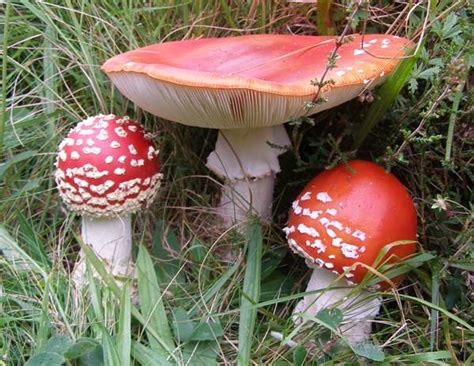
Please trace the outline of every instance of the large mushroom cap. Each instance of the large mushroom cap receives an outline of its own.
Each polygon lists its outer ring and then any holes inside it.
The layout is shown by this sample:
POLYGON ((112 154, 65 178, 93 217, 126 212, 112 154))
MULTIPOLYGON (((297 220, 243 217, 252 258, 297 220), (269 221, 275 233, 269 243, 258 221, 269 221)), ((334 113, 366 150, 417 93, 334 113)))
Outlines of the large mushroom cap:
MULTIPOLYGON (((392 175, 376 164, 364 161, 352 161, 324 172, 313 179, 296 199, 290 212, 288 226, 285 230, 291 248, 311 262, 340 274, 345 274, 349 281, 360 282, 368 271, 364 267, 359 265, 350 268, 358 262, 372 266, 380 252, 385 245, 399 241, 416 241, 417 221, 416 212, 412 201, 405 187, 392 175)), ((415 252, 416 248, 415 243, 393 246, 384 257, 392 262, 397 259, 406 257, 415 252)))
POLYGON ((141 206, 149 204, 154 198, 160 185, 160 166, 157 156, 158 152, 147 138, 143 129, 138 123, 130 121, 128 117, 119 118, 113 115, 99 115, 83 121, 70 131, 68 135, 60 144, 56 162, 57 169, 55 173, 56 182, 61 196, 68 208, 81 214, 92 216, 103 216, 120 215, 137 211, 141 206))
POLYGON ((180 41, 157 44, 121 54, 110 59, 102 67, 121 92, 143 109, 158 116, 192 126, 224 129, 261 127, 285 123, 292 118, 310 114, 339 105, 355 97, 363 90, 377 85, 394 69, 411 44, 410 40, 386 35, 355 35, 352 40, 339 48, 336 63, 337 67, 329 71, 325 80, 333 80, 334 84, 326 86, 321 94, 328 101, 309 110, 303 105, 312 99, 316 90, 310 80, 321 79, 328 63, 328 57, 335 48, 337 37, 278 35, 268 34, 180 41))

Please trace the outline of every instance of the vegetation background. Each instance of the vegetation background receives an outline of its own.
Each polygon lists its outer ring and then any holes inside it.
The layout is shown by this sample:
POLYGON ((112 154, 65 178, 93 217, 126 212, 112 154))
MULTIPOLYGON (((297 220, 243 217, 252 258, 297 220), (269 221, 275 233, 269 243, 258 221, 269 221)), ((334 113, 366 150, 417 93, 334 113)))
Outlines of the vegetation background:
MULTIPOLYGON (((0 113, 0 365, 174 365, 253 364, 257 365, 408 364, 473 364, 473 187, 474 141, 472 75, 473 60, 473 3, 461 0, 361 1, 318 1, 318 5, 259 0, 122 0, 81 0, 21 1, 1 0, 0 5, 1 82, 0 113), (353 32, 387 33, 411 38, 417 45, 415 52, 386 84, 372 93, 323 113, 287 124, 294 148, 282 157, 283 173, 279 176, 272 228, 252 222, 246 235, 219 231, 212 223, 212 207, 218 201, 216 183, 203 164, 215 141, 216 131, 185 127, 152 117, 121 96, 99 68, 112 55, 156 42, 201 37, 221 37, 252 33, 340 34, 348 22, 353 32), (290 202, 311 177, 342 160, 358 157, 385 164, 408 188, 416 201, 419 220, 419 255, 405 265, 412 270, 400 289, 383 294, 383 309, 374 326, 371 342, 357 348, 349 348, 342 338, 327 329, 339 322, 336 312, 321 314, 317 320, 295 328, 290 313, 301 295, 309 274, 302 260, 289 254, 282 232, 290 202), (79 120, 100 113, 128 114, 152 130, 160 147, 165 179, 161 193, 151 209, 135 217, 134 226, 139 285, 120 288, 103 272, 100 281, 90 279, 86 292, 77 295, 68 279, 78 253, 79 218, 65 211, 54 187, 53 164, 58 143, 79 120), (231 245, 235 253, 231 261, 225 261, 218 253, 231 245), (293 348, 271 336, 273 330, 296 343, 293 348)), ((90 263, 100 272, 100 264, 90 255, 90 263)))

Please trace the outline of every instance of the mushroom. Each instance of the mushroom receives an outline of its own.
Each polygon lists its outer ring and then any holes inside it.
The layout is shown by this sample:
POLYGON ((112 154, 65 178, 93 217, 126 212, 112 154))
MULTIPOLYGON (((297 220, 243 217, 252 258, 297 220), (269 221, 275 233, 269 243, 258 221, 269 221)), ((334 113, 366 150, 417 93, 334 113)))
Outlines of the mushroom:
MULTIPOLYGON (((81 236, 84 243, 90 246, 112 275, 129 277, 134 273, 131 258, 131 214, 152 202, 157 193, 161 181, 160 166, 157 156, 158 152, 148 139, 142 126, 126 117, 121 118, 111 114, 91 117, 81 122, 69 132, 66 138, 60 143, 56 163, 55 178, 60 195, 68 208, 82 216, 81 236)), ((84 269, 84 253, 81 252, 81 259, 74 271, 73 278, 77 285, 83 284, 84 269)))
POLYGON ((157 116, 186 125, 220 129, 215 149, 208 157, 207 166, 225 182, 218 211, 227 227, 246 219, 250 209, 265 219, 270 219, 275 176, 280 170, 278 157, 290 142, 283 124, 291 119, 312 114, 341 104, 382 82, 395 67, 411 42, 395 36, 381 35, 354 35, 337 50, 336 65, 325 74, 330 54, 335 50, 337 37, 261 34, 232 37, 176 41, 152 45, 118 55, 108 60, 102 67, 122 94, 147 111, 157 116), (317 92, 312 80, 323 76, 332 82, 325 85, 318 95, 326 101, 307 108, 317 92))
MULTIPOLYGON (((287 226, 284 230, 290 247, 294 252, 306 258, 306 263, 314 269, 306 291, 324 290, 324 291, 307 295, 296 306, 295 315, 304 312, 314 316, 323 308, 335 306, 344 311, 344 323, 340 330, 352 344, 364 341, 370 334, 372 321, 379 311, 381 300, 365 290, 354 296, 348 295, 354 290, 353 285, 362 281, 368 270, 366 266, 377 266, 382 263, 394 263, 414 253, 416 249, 417 216, 415 208, 408 192, 395 176, 387 172, 381 167, 370 162, 355 160, 324 172, 314 178, 305 188, 293 203, 287 226), (381 252, 384 247, 398 241, 409 241, 402 244, 385 247, 386 253, 381 252)), ((388 285, 382 282, 375 287, 388 285)), ((398 278, 391 283, 402 280, 398 278)))

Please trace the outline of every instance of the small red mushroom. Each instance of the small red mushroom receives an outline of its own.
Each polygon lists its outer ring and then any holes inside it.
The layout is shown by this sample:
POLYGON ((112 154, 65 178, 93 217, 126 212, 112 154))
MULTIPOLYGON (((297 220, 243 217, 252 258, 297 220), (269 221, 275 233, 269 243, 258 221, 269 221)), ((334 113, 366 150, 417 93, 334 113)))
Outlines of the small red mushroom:
MULTIPOLYGON (((113 275, 128 276, 134 271, 131 262, 131 214, 152 202, 157 193, 161 181, 160 166, 157 156, 158 152, 147 137, 142 126, 126 117, 117 117, 111 114, 91 117, 79 123, 60 144, 56 162, 55 178, 60 195, 69 209, 82 215, 82 238, 105 263, 113 275)), ((84 270, 83 260, 74 271, 74 279, 81 284, 84 270)))
MULTIPOLYGON (((306 258, 308 264, 315 268, 307 290, 325 289, 332 284, 348 288, 335 291, 326 291, 321 295, 307 296, 297 307, 298 313, 305 310, 314 313, 327 306, 342 300, 352 289, 346 286, 361 282, 367 272, 367 268, 359 263, 372 266, 388 262, 392 263, 413 254, 416 249, 417 220, 415 207, 408 192, 395 176, 387 172, 381 167, 370 162, 356 160, 321 173, 311 181, 293 203, 289 217, 288 226, 284 229, 291 249, 306 258), (404 244, 391 246, 379 263, 375 262, 385 245, 404 240, 404 244), (345 275, 346 281, 337 279, 339 275, 345 275)), ((379 312, 380 300, 373 298, 369 303, 361 305, 361 295, 344 303, 338 307, 346 310, 356 299, 358 303, 358 314, 346 314, 346 318, 349 322, 344 333, 351 342, 363 341, 370 333, 370 321, 379 312)))

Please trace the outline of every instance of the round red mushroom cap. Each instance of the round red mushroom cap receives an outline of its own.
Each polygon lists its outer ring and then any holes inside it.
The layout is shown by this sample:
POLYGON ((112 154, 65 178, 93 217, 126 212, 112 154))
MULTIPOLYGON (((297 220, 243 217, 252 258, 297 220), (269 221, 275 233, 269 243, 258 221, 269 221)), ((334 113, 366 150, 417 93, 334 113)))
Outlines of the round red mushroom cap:
POLYGON ((389 263, 413 254, 416 250, 417 215, 411 198, 406 189, 395 176, 387 172, 381 167, 370 162, 355 160, 326 171, 315 177, 295 200, 290 211, 288 226, 284 229, 291 249, 304 257, 311 262, 345 276, 350 282, 360 282, 368 271, 364 266, 355 263, 363 263, 370 266, 374 265, 379 254, 384 246, 399 241, 413 241, 412 243, 397 245, 388 250, 383 260, 389 258, 389 263))
POLYGON ((55 177, 60 195, 68 207, 72 211, 91 216, 102 216, 119 215, 133 212, 152 202, 159 188, 161 179, 160 166, 157 156, 158 152, 149 140, 142 126, 126 117, 119 117, 111 114, 91 117, 81 122, 71 130, 65 139, 61 142, 57 156, 55 177))

